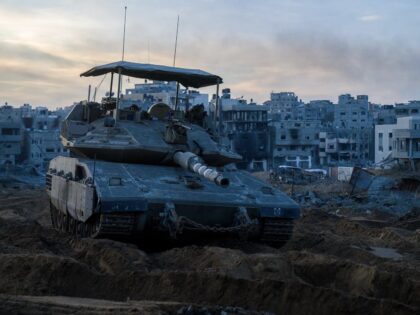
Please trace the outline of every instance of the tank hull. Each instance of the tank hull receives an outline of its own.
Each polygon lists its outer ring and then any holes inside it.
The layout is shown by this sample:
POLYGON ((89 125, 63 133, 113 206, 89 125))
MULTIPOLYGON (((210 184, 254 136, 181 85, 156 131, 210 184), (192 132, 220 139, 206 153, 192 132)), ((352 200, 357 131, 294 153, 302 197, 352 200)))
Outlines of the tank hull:
POLYGON ((229 187, 222 187, 180 167, 170 166, 120 163, 63 157, 58 157, 51 161, 47 177, 47 191, 51 199, 52 219, 53 225, 58 229, 82 236, 102 237, 117 236, 130 236, 154 233, 175 237, 186 232, 241 233, 258 236, 268 241, 281 243, 290 236, 293 228, 292 221, 300 216, 299 206, 283 193, 258 180, 248 173, 236 170, 222 169, 224 176, 229 177, 229 187))

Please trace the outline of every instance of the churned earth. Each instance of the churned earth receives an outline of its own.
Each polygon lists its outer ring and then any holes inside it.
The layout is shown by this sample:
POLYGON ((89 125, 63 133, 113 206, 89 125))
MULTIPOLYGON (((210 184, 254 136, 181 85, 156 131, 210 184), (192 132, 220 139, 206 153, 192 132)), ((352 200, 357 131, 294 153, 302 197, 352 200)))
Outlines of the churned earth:
POLYGON ((234 239, 221 239, 150 251, 138 245, 105 239, 75 239, 51 229, 47 196, 43 190, 0 186, 0 313, 15 314, 256 314, 264 313, 285 314, 420 314, 420 211, 415 209, 403 217, 398 217, 378 211, 367 215, 356 215, 343 208, 338 210, 331 206, 305 208, 301 219, 297 222, 292 240, 284 248, 277 249, 266 245, 234 239))

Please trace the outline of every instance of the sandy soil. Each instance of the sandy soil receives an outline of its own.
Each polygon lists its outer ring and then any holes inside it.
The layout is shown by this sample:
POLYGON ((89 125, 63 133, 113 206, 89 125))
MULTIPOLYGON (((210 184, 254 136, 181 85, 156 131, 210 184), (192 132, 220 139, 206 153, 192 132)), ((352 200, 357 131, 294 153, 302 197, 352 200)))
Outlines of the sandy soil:
POLYGON ((261 244, 236 240, 213 240, 205 245, 196 243, 185 246, 150 252, 137 245, 108 240, 73 239, 50 228, 47 196, 42 190, 0 188, 0 313, 20 314, 254 314, 265 312, 280 314, 420 314, 420 232, 419 215, 415 213, 399 218, 388 216, 366 217, 338 214, 333 209, 305 209, 303 218, 297 223, 292 240, 283 248, 277 249, 261 244))

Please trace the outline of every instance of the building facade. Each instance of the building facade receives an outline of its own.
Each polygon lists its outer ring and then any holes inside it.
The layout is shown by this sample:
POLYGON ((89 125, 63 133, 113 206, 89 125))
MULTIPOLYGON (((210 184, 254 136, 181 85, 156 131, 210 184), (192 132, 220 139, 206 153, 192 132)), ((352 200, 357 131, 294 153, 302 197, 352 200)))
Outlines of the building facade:
POLYGON ((284 92, 274 93, 274 92, 270 94, 270 100, 263 104, 269 108, 270 114, 274 115, 274 120, 296 120, 304 118, 304 105, 302 101, 297 98, 299 97, 292 92, 284 92))
POLYGON ((281 165, 285 165, 304 168, 311 168, 319 163, 318 154, 320 125, 319 121, 284 120, 286 121, 276 121, 269 123, 272 127, 273 149, 272 147, 273 167, 275 168, 281 165))
POLYGON ((9 105, 5 105, 0 108, 0 166, 9 164, 14 165, 22 159, 22 125, 19 112, 9 105))
POLYGON ((27 146, 28 154, 28 159, 33 166, 38 167, 45 168, 51 159, 59 155, 67 155, 68 153, 66 149, 62 145, 60 139, 60 133, 59 129, 47 130, 38 130, 34 129, 27 133, 28 138, 26 142, 27 146))
POLYGON ((405 117, 401 117, 397 119, 397 123, 394 130, 393 135, 393 147, 392 156, 396 159, 401 163, 409 165, 413 170, 419 170, 420 164, 420 115, 414 115, 416 116, 405 117))
POLYGON ((253 104, 248 104, 244 99, 234 99, 230 98, 230 89, 224 89, 222 98, 219 100, 222 114, 222 126, 221 131, 223 139, 222 142, 226 144, 233 150, 243 157, 243 161, 236 164, 238 168, 245 169, 252 171, 260 171, 267 170, 270 156, 270 136, 268 126, 268 111, 265 106, 253 104))
POLYGON ((394 130, 397 124, 385 124, 379 125, 375 125, 375 163, 378 164, 383 162, 391 158, 392 158, 393 144, 393 138, 394 130))

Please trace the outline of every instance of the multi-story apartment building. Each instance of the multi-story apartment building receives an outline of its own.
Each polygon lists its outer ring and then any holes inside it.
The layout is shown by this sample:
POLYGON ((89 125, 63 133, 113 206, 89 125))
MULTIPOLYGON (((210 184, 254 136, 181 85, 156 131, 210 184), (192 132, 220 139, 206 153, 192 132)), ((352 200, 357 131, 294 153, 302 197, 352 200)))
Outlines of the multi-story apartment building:
POLYGON ((329 142, 329 145, 326 145, 326 155, 322 161, 329 161, 330 164, 334 161, 339 164, 356 163, 362 165, 366 164, 373 160, 374 150, 374 129, 373 118, 367 95, 358 95, 356 99, 349 94, 339 95, 338 103, 335 107, 333 128, 327 129, 325 133, 321 136, 322 141, 329 142))
POLYGON ((0 165, 10 164, 13 165, 17 163, 21 157, 22 151, 22 126, 18 111, 10 106, 6 105, 1 107, 0 108, 0 165))
POLYGON ((276 93, 272 92, 270 96, 270 100, 263 104, 269 108, 270 112, 275 120, 304 120, 304 105, 302 101, 297 98, 299 97, 292 92, 282 92, 276 93))
POLYGON ((273 163, 273 167, 277 167, 279 165, 286 165, 305 168, 310 168, 318 164, 318 152, 319 142, 320 122, 316 120, 307 121, 295 120, 285 120, 283 121, 275 121, 271 122, 272 130, 272 139, 273 146, 272 151, 273 163))
POLYGON ((336 128, 343 129, 365 129, 373 127, 373 121, 371 113, 369 110, 368 96, 364 95, 358 95, 356 99, 349 94, 341 95, 340 94, 338 103, 335 107, 334 118, 334 124, 336 128))
POLYGON ((360 130, 352 129, 332 129, 320 132, 319 136, 320 146, 319 150, 320 164, 324 166, 329 165, 364 165, 370 162, 374 151, 373 144, 373 130, 371 129, 364 129, 360 130))
POLYGON ((304 119, 307 120, 318 120, 322 127, 332 127, 334 120, 335 109, 335 105, 331 101, 327 100, 315 100, 305 104, 305 108, 304 119))
POLYGON ((21 143, 22 139, 21 128, 20 122, 13 121, 9 120, 4 120, 0 118, 0 165, 9 164, 15 165, 22 153, 21 147, 21 143))

